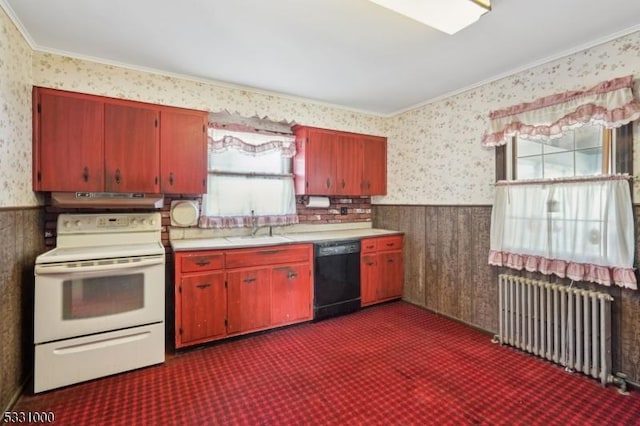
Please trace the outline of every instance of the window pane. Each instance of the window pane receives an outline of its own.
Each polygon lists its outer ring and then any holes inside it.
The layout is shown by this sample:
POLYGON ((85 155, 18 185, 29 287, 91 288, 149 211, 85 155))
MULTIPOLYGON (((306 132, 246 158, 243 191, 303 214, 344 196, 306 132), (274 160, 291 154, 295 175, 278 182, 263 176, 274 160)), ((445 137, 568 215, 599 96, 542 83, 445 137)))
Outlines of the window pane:
POLYGON ((602 148, 593 148, 584 150, 576 151, 575 162, 576 160, 576 176, 583 176, 600 174, 602 170, 602 148))
POLYGON ((544 155, 544 178, 553 178, 574 176, 574 152, 567 152, 563 153, 544 155))
POLYGON ((256 216, 292 214, 296 213, 293 181, 292 177, 280 178, 267 178, 255 177, 210 175, 208 183, 209 186, 205 204, 205 215, 212 216, 230 217, 235 216, 250 216, 252 210, 256 216))
POLYGON ((576 144, 576 149, 582 149, 589 148, 602 147, 603 131, 601 127, 588 126, 584 126, 579 128, 574 131, 576 144))
POLYGON ((291 159, 282 157, 279 151, 263 153, 256 155, 242 151, 232 149, 222 152, 210 152, 209 157, 209 170, 244 173, 288 173, 290 170, 291 159))
POLYGON ((558 138, 551 139, 545 142, 543 150, 544 154, 549 154, 563 152, 574 150, 574 137, 572 132, 565 134, 558 138))
POLYGON ((517 157, 522 157, 534 155, 540 155, 542 152, 542 146, 541 142, 521 138, 517 138, 517 157))
POLYGON ((543 177, 542 160, 542 156, 540 155, 538 156, 528 157, 522 158, 518 158, 516 167, 517 173, 517 179, 539 179, 543 177))

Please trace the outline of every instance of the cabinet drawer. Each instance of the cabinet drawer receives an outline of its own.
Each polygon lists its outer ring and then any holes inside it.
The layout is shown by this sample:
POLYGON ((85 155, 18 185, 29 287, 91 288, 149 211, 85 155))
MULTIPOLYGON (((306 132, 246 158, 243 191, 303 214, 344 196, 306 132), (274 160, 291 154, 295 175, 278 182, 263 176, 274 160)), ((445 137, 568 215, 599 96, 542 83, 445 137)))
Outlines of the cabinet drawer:
POLYGON ((378 244, 378 238, 367 238, 361 240, 361 253, 367 253, 374 252, 377 250, 378 244))
POLYGON ((377 250, 379 251, 394 250, 398 250, 402 248, 402 236, 395 236, 391 237, 387 237, 379 238, 377 242, 377 250))
POLYGON ((276 246, 265 247, 258 249, 239 249, 226 252, 226 258, 225 262, 226 268, 233 268, 248 267, 286 263, 293 263, 310 261, 311 256, 311 245, 276 246))
POLYGON ((224 258, 223 253, 205 253, 201 254, 196 254, 183 256, 181 260, 181 268, 182 272, 191 272, 198 271, 222 269, 224 265, 224 258))

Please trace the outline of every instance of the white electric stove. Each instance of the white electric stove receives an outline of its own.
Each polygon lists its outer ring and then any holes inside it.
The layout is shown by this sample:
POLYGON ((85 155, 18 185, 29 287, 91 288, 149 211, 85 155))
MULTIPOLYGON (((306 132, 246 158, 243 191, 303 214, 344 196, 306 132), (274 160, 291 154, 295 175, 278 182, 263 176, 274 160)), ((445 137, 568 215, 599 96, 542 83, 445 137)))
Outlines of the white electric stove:
POLYGON ((161 218, 159 213, 112 214, 60 214, 57 224, 57 247, 36 258, 35 274, 34 341, 35 348, 34 393, 141 367, 164 362, 165 251, 161 243, 161 218))

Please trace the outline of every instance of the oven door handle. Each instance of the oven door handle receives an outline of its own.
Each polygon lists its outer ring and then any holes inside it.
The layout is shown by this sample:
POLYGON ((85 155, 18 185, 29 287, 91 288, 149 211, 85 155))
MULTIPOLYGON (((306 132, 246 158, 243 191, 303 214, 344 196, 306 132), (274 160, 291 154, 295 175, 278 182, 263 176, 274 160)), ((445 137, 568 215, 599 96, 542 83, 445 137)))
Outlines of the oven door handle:
POLYGON ((119 262, 116 260, 112 263, 105 264, 104 261, 96 262, 92 261, 90 266, 85 264, 89 262, 71 262, 63 264, 36 265, 35 272, 38 275, 59 274, 80 273, 106 271, 113 271, 157 265, 166 263, 163 257, 152 258, 137 260, 128 260, 125 262, 119 262))

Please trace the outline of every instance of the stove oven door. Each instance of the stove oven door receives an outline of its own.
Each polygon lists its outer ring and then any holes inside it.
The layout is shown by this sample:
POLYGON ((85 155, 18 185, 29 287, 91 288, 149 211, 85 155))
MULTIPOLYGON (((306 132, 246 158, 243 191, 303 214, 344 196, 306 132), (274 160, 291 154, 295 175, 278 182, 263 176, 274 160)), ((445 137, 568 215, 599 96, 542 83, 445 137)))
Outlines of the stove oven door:
POLYGON ((164 255, 155 255, 90 261, 68 262, 36 265, 34 328, 34 344, 42 343, 164 321, 164 255))

